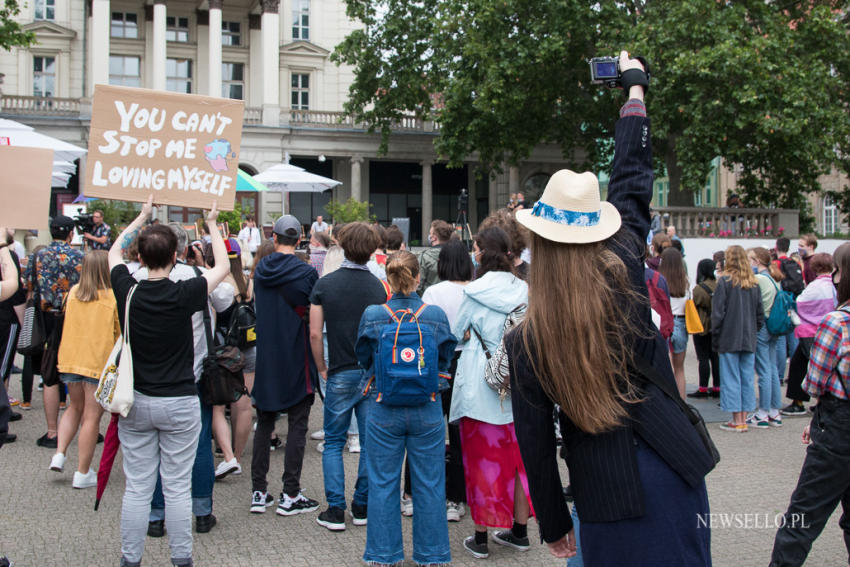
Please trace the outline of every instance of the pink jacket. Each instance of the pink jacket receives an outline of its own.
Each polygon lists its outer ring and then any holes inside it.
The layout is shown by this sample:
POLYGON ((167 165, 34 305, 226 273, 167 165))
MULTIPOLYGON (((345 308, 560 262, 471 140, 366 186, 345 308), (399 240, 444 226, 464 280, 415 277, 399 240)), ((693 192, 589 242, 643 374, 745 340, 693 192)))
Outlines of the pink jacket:
POLYGON ((818 325, 825 315, 836 308, 837 302, 836 291, 830 274, 824 274, 809 283, 796 300, 797 311, 802 323, 795 328, 795 337, 800 338, 809 338, 815 336, 818 325))

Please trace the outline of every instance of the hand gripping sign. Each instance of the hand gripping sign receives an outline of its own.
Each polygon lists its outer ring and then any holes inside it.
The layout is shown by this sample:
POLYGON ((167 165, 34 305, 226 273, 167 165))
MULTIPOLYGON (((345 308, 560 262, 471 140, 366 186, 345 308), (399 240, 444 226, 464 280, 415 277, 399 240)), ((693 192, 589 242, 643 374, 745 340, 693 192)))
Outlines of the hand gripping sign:
POLYGON ((220 210, 233 210, 244 107, 243 101, 124 87, 97 85, 94 94, 85 187, 85 196, 130 201, 144 202, 152 192, 156 203, 209 209, 215 200, 220 210))

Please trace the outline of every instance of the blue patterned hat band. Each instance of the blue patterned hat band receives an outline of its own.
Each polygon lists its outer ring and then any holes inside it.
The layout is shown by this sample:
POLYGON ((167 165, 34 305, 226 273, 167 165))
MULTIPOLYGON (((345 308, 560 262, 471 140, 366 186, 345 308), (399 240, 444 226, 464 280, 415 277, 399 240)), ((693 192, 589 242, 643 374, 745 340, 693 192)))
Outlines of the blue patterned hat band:
POLYGON ((599 223, 601 215, 601 211, 591 212, 582 212, 556 208, 541 201, 537 201, 532 210, 532 215, 560 224, 571 226, 584 226, 586 227, 595 226, 599 223))

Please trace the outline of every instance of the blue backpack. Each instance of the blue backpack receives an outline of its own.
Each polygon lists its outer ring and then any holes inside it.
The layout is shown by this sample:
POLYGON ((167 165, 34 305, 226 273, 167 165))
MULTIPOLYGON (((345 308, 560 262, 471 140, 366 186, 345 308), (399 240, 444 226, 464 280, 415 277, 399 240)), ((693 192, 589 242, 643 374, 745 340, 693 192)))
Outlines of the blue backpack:
POLYGON ((783 335, 789 333, 794 327, 789 311, 796 310, 796 303, 793 294, 789 291, 781 289, 776 284, 772 277, 766 276, 773 284, 777 292, 769 315, 765 323, 767 327, 768 332, 774 335, 783 335))
POLYGON ((439 387, 438 358, 438 347, 433 326, 419 321, 419 317, 428 305, 422 304, 415 312, 409 309, 394 311, 388 305, 384 304, 390 318, 381 330, 375 362, 375 386, 378 393, 376 401, 391 406, 416 406, 436 400, 439 387))

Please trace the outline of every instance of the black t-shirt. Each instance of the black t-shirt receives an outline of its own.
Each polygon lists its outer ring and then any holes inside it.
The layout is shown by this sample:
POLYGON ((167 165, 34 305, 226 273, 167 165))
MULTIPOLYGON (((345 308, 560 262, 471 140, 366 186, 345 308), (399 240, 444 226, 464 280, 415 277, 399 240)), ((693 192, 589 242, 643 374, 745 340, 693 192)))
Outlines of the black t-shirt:
MULTIPOLYGON (((130 306, 130 340, 132 351, 135 383, 133 389, 147 396, 160 397, 191 396, 197 393, 193 369, 194 349, 192 314, 204 308, 207 302, 207 282, 202 276, 177 282, 167 279, 139 282, 130 306)), ((127 295, 136 282, 125 265, 118 265, 111 272, 112 287, 116 298, 122 330, 124 325, 124 314, 127 295)))
POLYGON ((17 316, 13 308, 15 306, 26 302, 26 296, 25 285, 20 284, 21 271, 17 255, 10 249, 10 254, 18 276, 19 282, 19 288, 12 296, 0 303, 0 325, 9 325, 18 321, 17 316))
POLYGON ((327 331, 329 364, 329 374, 359 368, 355 352, 355 346, 359 324, 362 314, 369 305, 386 303, 387 295, 385 288, 377 278, 368 271, 346 268, 341 268, 319 279, 313 288, 310 298, 311 304, 322 306, 327 331))

